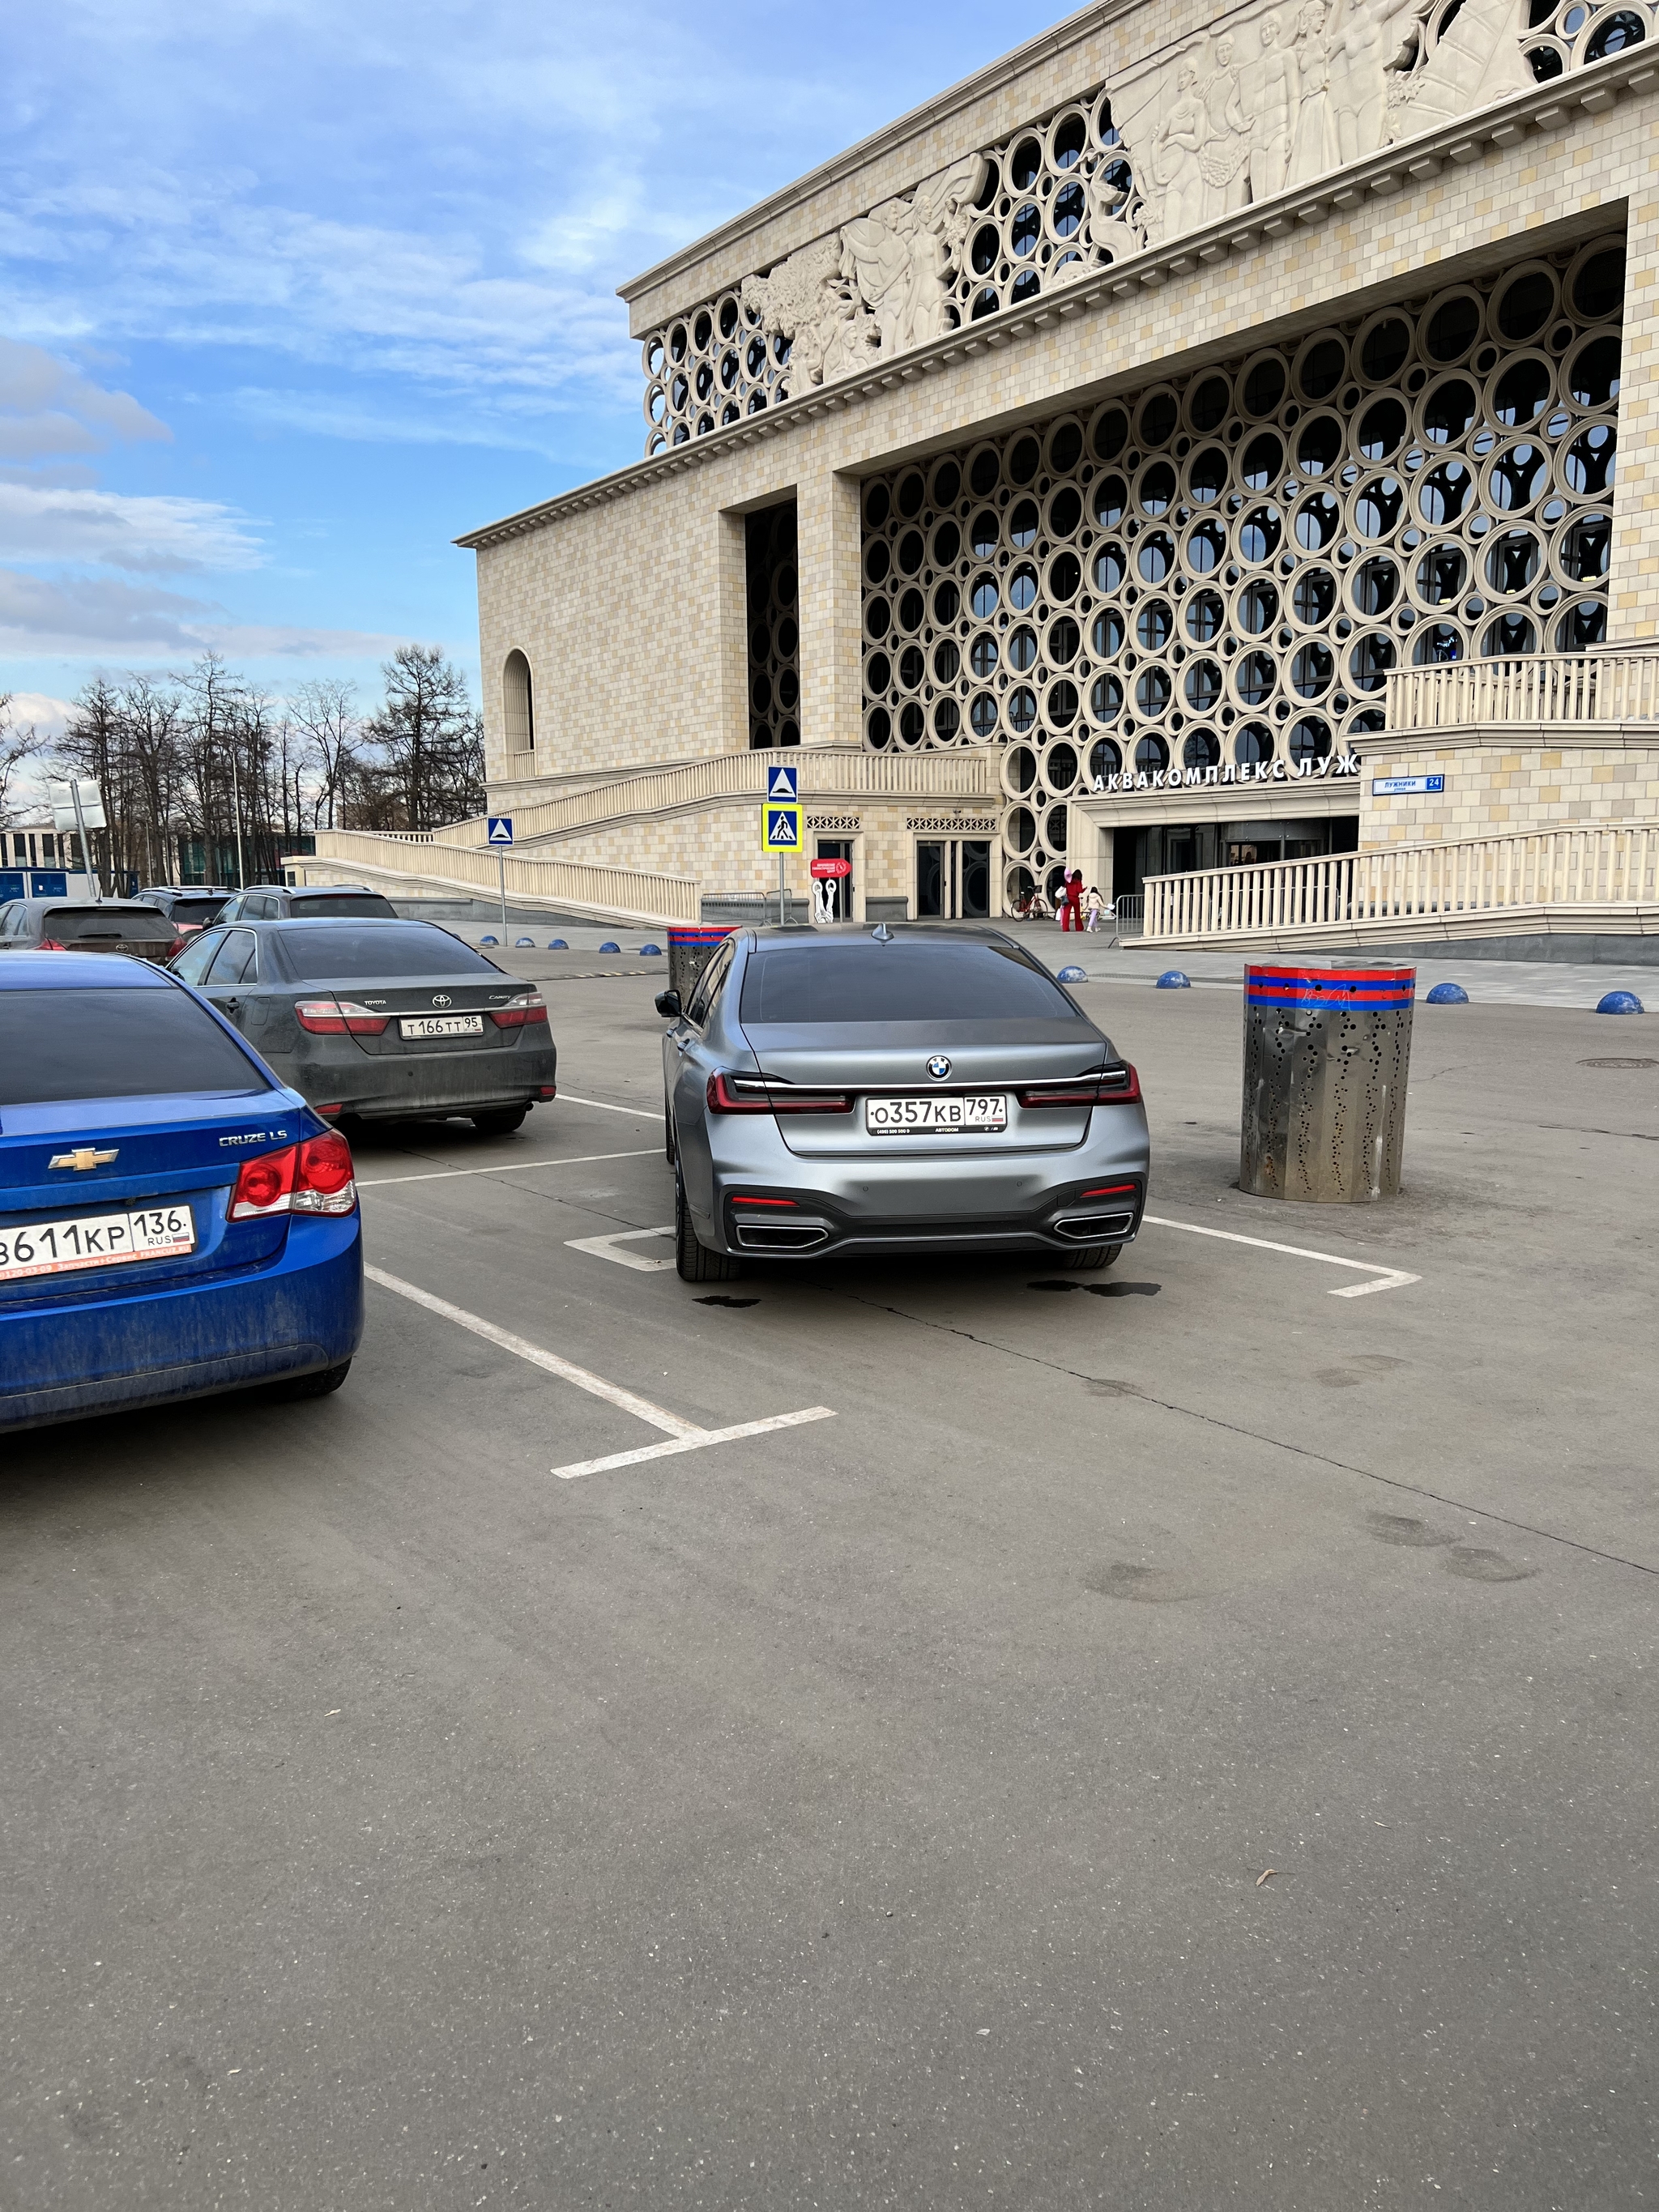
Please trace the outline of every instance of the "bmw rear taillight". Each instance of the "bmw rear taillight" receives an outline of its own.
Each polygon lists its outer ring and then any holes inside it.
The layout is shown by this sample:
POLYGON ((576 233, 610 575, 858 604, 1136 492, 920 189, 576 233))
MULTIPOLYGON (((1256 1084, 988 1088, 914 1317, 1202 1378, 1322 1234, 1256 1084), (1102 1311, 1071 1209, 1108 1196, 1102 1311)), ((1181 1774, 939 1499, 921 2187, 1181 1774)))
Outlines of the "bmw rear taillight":
POLYGON ((1016 1093, 1020 1106, 1026 1109, 1054 1108, 1075 1109, 1100 1104, 1141 1103, 1141 1094, 1136 1069, 1127 1063, 1121 1063, 1084 1077, 1022 1087, 1016 1093))
POLYGON ((387 1028, 390 1018, 354 1001, 328 998, 297 1001, 294 1012, 301 1028, 310 1033, 322 1035, 379 1035, 387 1028))
POLYGON ((238 1221, 291 1212, 343 1215, 353 1212, 356 1203, 352 1160, 348 1142, 337 1131, 331 1130, 295 1145, 242 1163, 232 1196, 228 1218, 238 1221))
POLYGON ((720 1072, 709 1078, 706 1094, 708 1110, 720 1113, 758 1113, 823 1115, 851 1113, 854 1103, 853 1094, 844 1091, 799 1087, 764 1078, 739 1077, 720 1072))
POLYGON ((511 999, 502 1007, 489 1009, 490 1018, 501 1028, 512 1028, 548 1022, 546 1003, 543 995, 537 992, 529 992, 511 999))

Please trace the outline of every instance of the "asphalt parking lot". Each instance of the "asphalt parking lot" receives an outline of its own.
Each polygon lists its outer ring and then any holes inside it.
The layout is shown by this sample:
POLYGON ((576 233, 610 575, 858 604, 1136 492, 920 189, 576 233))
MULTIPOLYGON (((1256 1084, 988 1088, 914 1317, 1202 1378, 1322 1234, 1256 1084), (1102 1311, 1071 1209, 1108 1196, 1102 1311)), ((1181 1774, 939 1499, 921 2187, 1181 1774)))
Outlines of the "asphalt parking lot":
POLYGON ((1240 1006, 1233 991, 1093 982, 1079 993, 1142 1072, 1154 1137, 1153 1224, 1109 1274, 1060 1276, 1040 1261, 756 1270, 701 1291, 672 1273, 662 1133, 654 975, 588 975, 550 988, 562 1098, 505 1139, 458 1126, 380 1133, 357 1148, 372 1284, 368 1340, 343 1391, 313 1406, 223 1401, 14 1437, 0 1462, 1 1839, 7 2067, 0 2100, 0 2204, 31 2212, 233 2206, 398 2212, 465 2206, 1349 2208, 1436 2203, 1582 2212, 1656 2198, 1656 1287, 1659 1049, 1652 1022, 1507 1003, 1417 1011, 1404 1196, 1364 1213, 1245 1200, 1236 1176, 1240 1006))

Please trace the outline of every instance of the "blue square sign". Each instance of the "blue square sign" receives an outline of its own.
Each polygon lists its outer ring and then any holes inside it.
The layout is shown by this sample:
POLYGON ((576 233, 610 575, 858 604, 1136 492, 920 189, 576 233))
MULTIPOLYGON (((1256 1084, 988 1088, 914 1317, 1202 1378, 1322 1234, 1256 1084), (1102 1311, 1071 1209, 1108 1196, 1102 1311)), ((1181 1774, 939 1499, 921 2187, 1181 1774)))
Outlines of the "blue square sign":
POLYGON ((798 781, 799 773, 797 767, 777 765, 769 770, 767 797, 769 804, 794 805, 799 800, 798 781))
POLYGON ((489 816, 488 819, 487 844, 495 847, 511 847, 514 842, 514 825, 512 817, 489 816))

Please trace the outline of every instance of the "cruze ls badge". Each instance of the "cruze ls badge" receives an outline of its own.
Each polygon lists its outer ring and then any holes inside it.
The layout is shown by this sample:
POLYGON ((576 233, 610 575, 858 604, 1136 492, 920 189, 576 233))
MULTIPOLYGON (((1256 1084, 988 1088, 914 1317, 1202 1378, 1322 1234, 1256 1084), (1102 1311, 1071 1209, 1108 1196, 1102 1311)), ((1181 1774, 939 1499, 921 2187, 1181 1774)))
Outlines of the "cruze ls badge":
POLYGON ((112 1163, 117 1158, 118 1148, 99 1150, 83 1145, 72 1151, 52 1156, 48 1163, 51 1170, 72 1170, 77 1171, 88 1171, 97 1167, 112 1163))
POLYGON ((952 1064, 949 1057, 943 1054, 936 1054, 927 1062, 927 1072, 935 1080, 944 1080, 951 1073, 952 1064))

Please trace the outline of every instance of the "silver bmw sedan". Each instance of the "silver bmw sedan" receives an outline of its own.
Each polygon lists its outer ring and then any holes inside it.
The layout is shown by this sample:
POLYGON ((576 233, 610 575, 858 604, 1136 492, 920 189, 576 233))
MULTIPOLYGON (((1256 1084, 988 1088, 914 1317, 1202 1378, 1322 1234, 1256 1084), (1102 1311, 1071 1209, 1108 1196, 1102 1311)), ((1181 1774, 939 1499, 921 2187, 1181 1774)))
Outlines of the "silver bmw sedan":
POLYGON ((744 1259, 1042 1250, 1079 1269, 1109 1266, 1140 1225, 1150 1164, 1148 1130, 1137 1074, 1046 969, 1014 940, 995 930, 878 926, 872 930, 739 932, 726 939, 683 1007, 677 992, 661 993, 668 1154, 676 1169, 677 1262, 681 1278, 697 1283, 734 1276, 744 1259))

